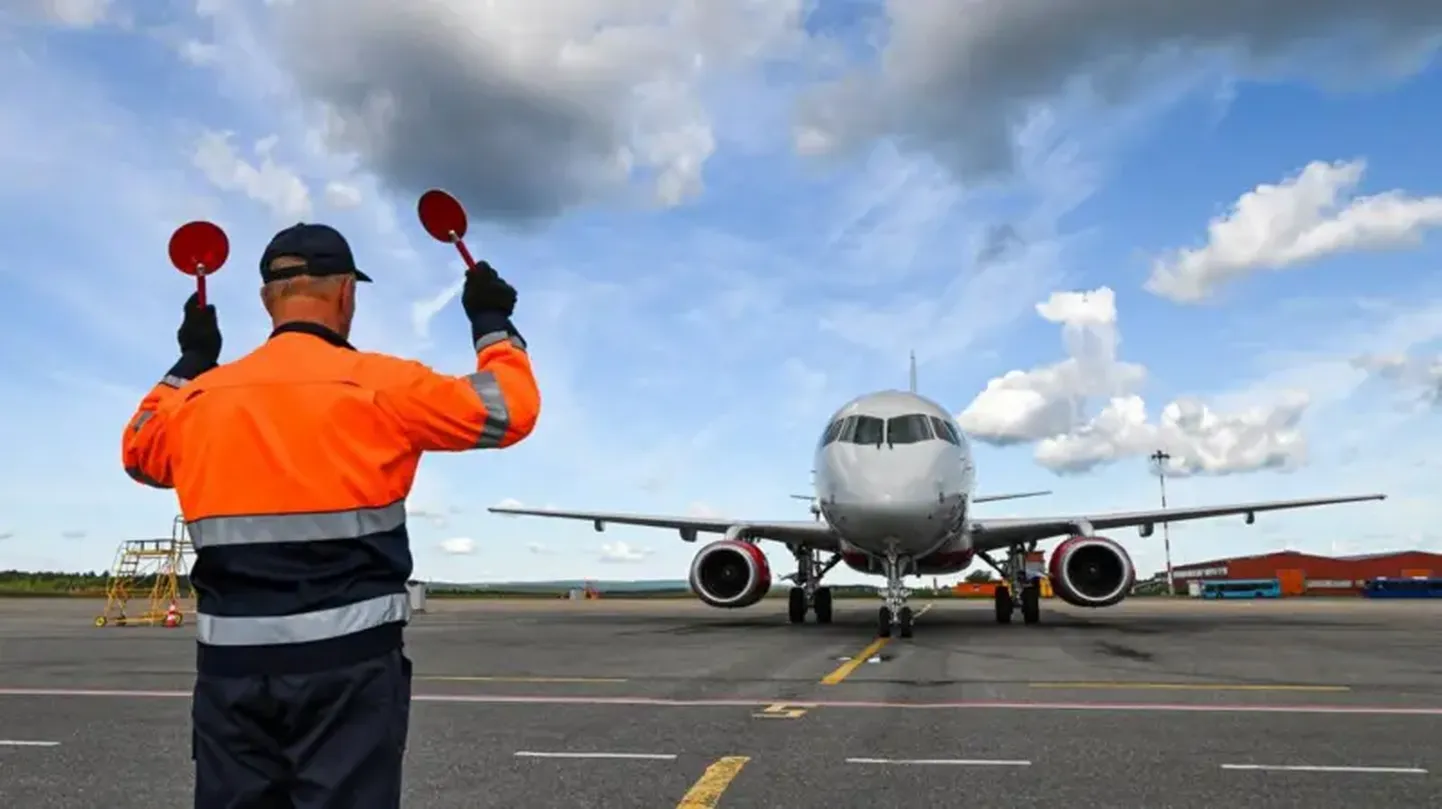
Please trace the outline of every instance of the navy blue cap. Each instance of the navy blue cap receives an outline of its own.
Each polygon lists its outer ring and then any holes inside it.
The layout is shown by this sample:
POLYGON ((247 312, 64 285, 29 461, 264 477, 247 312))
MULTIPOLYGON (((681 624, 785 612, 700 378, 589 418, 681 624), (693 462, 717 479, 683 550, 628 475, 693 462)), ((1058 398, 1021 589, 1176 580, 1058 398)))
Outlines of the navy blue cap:
POLYGON ((277 233, 265 249, 260 261, 260 272, 264 283, 301 276, 354 275, 358 281, 371 282, 371 278, 356 268, 352 252, 345 238, 335 228, 319 224, 299 223, 277 233), (282 257, 294 257, 304 261, 305 265, 272 271, 269 267, 274 260, 282 257))

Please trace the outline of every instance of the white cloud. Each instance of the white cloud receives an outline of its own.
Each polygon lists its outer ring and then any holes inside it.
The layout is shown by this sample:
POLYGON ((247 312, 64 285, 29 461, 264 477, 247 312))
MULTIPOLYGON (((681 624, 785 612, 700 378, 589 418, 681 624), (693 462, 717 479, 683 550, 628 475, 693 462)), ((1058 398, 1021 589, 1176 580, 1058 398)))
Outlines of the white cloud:
POLYGON ((538 542, 529 542, 526 547, 529 553, 536 555, 553 555, 556 551, 538 542))
POLYGON ((430 321, 448 306, 462 291, 465 279, 462 274, 433 297, 417 301, 411 304, 412 327, 417 337, 424 340, 429 338, 430 321))
POLYGON ((469 555, 475 552, 476 544, 473 539, 465 537, 458 537, 445 539, 440 542, 440 547, 443 552, 453 555, 469 555))
POLYGON ((1364 161, 1310 163, 1299 173, 1276 184, 1263 184, 1241 196, 1226 215, 1213 219, 1208 228, 1208 241, 1204 247, 1180 249, 1155 261, 1145 289, 1177 303, 1193 303, 1209 298, 1218 287, 1262 270, 1283 270, 1348 251, 1396 249, 1417 246, 1428 229, 1442 227, 1442 196, 1413 197, 1396 190, 1369 196, 1351 196, 1366 170, 1364 161))
POLYGON ((88 535, 88 531, 77 529, 69 529, 61 532, 60 536, 65 539, 76 540, 83 539, 88 535))
POLYGON ((15 533, 10 531, 0 532, 0 540, 6 540, 11 538, 15 536, 15 533))
POLYGON ((230 142, 233 133, 208 131, 199 138, 192 156, 192 162, 219 190, 238 191, 269 209, 276 218, 293 220, 306 218, 311 214, 312 206, 308 185, 293 170, 276 162, 271 155, 277 141, 272 137, 263 138, 253 146, 260 163, 253 165, 237 153, 230 142))
POLYGON ((1110 288, 1104 287, 1091 292, 1058 292, 1036 306, 1037 313, 1050 322, 1061 324, 1068 358, 1058 363, 1027 371, 1014 370, 992 381, 958 417, 963 430, 977 438, 1000 445, 1031 442, 1065 433, 1081 422, 1084 403, 1090 397, 1111 397, 1134 389, 1145 380, 1145 369, 1138 365, 1117 361, 1117 350, 1120 340, 1116 327, 1115 294, 1110 288))
POLYGON ((179 44, 178 51, 181 58, 188 63, 197 66, 201 66, 213 64, 218 61, 220 54, 219 48, 214 43, 207 43, 194 39, 187 39, 179 44))
POLYGON ((1419 403, 1430 406, 1442 406, 1442 356, 1419 357, 1402 354, 1365 354, 1353 359, 1353 365, 1410 393, 1415 394, 1419 403))
POLYGON ((331 181, 325 187, 325 199, 330 206, 337 209, 349 209, 359 207, 363 200, 362 195, 359 189, 353 185, 338 181, 331 181))
POLYGON ((1310 399, 1302 392, 1286 392, 1272 401, 1234 413, 1218 414, 1196 399, 1184 398, 1165 405, 1157 422, 1148 421, 1145 404, 1136 391, 1146 379, 1145 367, 1118 359, 1119 336, 1114 292, 1106 286, 1089 292, 1057 292, 1035 308, 1044 319, 1062 325, 1067 360, 1028 371, 1015 370, 992 380, 957 418, 964 431, 976 440, 997 445, 1036 443, 1035 459, 1055 472, 1081 472, 1121 458, 1141 456, 1162 448, 1173 457, 1167 464, 1170 474, 1220 474, 1295 466, 1306 460, 1306 444, 1298 425, 1310 399), (1087 416, 1088 406, 1099 399, 1105 403, 1095 415, 1087 416))
POLYGON ((653 552, 648 549, 633 546, 623 541, 617 541, 602 544, 601 548, 600 561, 604 563, 613 563, 622 564, 637 563, 645 560, 653 552))
POLYGON ((22 13, 38 13, 48 21, 73 28, 89 28, 94 27, 108 20, 114 0, 11 0, 7 5, 11 11, 18 11, 22 13))

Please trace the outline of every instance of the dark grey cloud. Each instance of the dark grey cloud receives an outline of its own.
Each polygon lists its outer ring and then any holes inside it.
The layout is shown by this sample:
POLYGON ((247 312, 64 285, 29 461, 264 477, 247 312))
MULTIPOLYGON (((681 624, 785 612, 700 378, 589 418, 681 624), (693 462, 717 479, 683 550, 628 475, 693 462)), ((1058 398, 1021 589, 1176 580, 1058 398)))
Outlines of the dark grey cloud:
POLYGON ((1420 68, 1442 40, 1442 3, 1435 0, 1122 0, 975 0, 959 10, 957 0, 888 0, 889 38, 876 71, 856 72, 810 96, 803 105, 797 145, 814 150, 825 147, 842 150, 891 134, 911 148, 929 152, 961 177, 980 180, 1011 174, 1016 162, 1013 134, 1033 104, 1058 99, 1071 90, 1086 90, 1103 107, 1127 102, 1184 72, 1226 60, 1245 76, 1301 74, 1330 83, 1355 82, 1360 75, 1405 75, 1420 68))
POLYGON ((330 109, 332 145, 355 152, 394 190, 408 194, 436 185, 457 193, 477 218, 519 224, 541 221, 578 205, 628 189, 633 179, 650 184, 663 203, 676 203, 700 191, 702 166, 713 150, 713 134, 697 89, 707 73, 786 45, 800 26, 800 0, 755 5, 723 3, 680 7, 667 0, 579 0, 532 9, 516 4, 397 3, 389 0, 311 0, 280 11, 276 54, 302 94, 330 109))

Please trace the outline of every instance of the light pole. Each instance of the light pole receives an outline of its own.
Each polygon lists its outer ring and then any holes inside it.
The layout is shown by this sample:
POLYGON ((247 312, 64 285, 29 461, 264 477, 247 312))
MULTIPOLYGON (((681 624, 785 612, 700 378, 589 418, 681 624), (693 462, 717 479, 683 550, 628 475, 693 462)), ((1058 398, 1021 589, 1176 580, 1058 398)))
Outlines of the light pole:
MULTIPOLYGON (((1169 596, 1175 595, 1173 569, 1170 552, 1169 527, 1169 521, 1164 520, 1162 524, 1166 570, 1167 592, 1169 596)), ((1165 482, 1165 463, 1172 457, 1167 453, 1159 449, 1149 457, 1156 464, 1161 496, 1161 506, 1163 510, 1167 509, 1165 482)))

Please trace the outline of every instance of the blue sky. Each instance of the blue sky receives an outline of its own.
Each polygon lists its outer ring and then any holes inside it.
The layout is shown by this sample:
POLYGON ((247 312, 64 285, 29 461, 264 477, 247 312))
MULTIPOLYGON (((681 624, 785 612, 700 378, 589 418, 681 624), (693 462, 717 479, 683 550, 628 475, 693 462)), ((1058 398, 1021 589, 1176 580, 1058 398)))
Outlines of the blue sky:
MULTIPOLYGON (((265 339, 254 260, 273 231, 303 218, 341 227, 377 283, 363 291, 353 342, 461 373, 472 365, 456 293, 460 261, 416 224, 413 202, 424 186, 451 188, 475 214, 471 243, 520 289, 517 323, 531 344, 545 405, 536 434, 509 452, 428 457, 411 498, 417 574, 445 579, 682 578, 694 549, 669 533, 487 515, 494 503, 782 518, 804 517, 811 448, 831 411, 859 391, 905 385, 907 350, 919 353, 921 390, 948 405, 975 436, 983 491, 1055 490, 1051 497, 985 507, 993 515, 1151 507, 1158 496, 1144 456, 1161 445, 1180 460, 1168 487, 1173 504, 1385 490, 1387 503, 1173 528, 1177 562, 1286 546, 1322 552, 1442 546, 1429 480, 1442 446, 1435 407, 1442 322, 1442 165, 1434 148, 1442 111, 1442 70, 1432 57, 1442 20, 1427 4, 1280 3, 1268 27, 1225 4, 1180 3, 1174 20, 1135 13, 1141 0, 1093 4, 1058 22, 1040 0, 983 1, 962 21, 938 3, 776 2, 677 10, 670 3, 575 0, 541 16, 507 4, 417 3, 407 15, 382 2, 279 2, 119 3, 30 0, 0 15, 0 269, 8 294, 0 304, 6 479, 0 489, 0 568, 103 569, 122 539, 164 535, 177 508, 172 494, 135 486, 119 467, 119 433, 144 392, 173 361, 179 312, 190 286, 165 260, 165 239, 184 220, 210 218, 226 227, 234 250, 212 285, 230 359, 265 339), (1148 283, 1188 249, 1191 285, 1148 283), (1160 422, 1176 399, 1205 417, 1191 429, 1160 422), (1014 370, 1020 374, 988 398, 988 383, 1014 370)), ((1160 539, 1121 538, 1145 571, 1162 565, 1160 539)))

